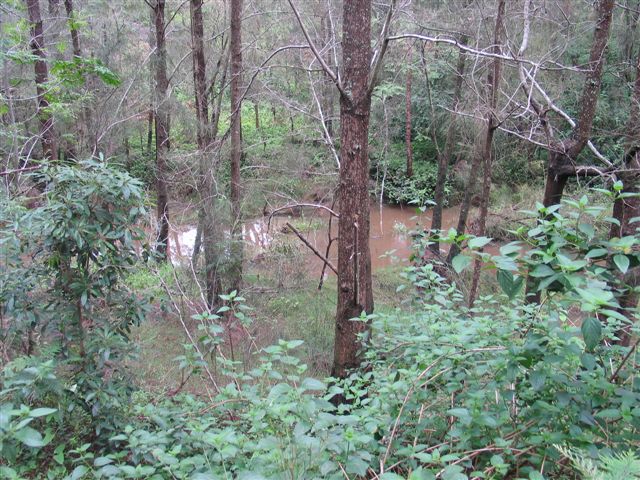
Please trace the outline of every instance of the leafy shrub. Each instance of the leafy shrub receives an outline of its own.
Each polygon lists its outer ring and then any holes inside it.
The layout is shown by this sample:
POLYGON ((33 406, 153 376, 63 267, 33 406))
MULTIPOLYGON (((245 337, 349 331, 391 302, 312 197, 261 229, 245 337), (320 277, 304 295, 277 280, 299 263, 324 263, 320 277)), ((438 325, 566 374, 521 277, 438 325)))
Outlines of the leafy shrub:
MULTIPOLYGON (((379 196, 379 191, 383 188, 383 197, 389 204, 414 204, 422 206, 434 200, 437 176, 437 164, 421 161, 414 161, 413 170, 413 175, 410 179, 406 175, 406 160, 397 149, 392 149, 392 153, 387 160, 373 159, 371 169, 372 178, 377 179, 375 196, 379 196), (384 186, 381 184, 384 176, 384 186)), ((445 202, 449 199, 452 193, 451 182, 447 181, 445 185, 445 202)))
POLYGON ((41 402, 57 411, 57 420, 64 425, 88 427, 81 435, 91 437, 97 446, 123 424, 129 395, 134 388, 123 362, 133 351, 128 339, 129 327, 143 319, 146 307, 145 301, 122 286, 121 278, 137 260, 136 243, 143 239, 142 233, 135 225, 144 210, 140 183, 113 167, 101 162, 88 161, 70 165, 55 165, 42 168, 38 179, 47 185, 41 206, 28 210, 15 206, 3 210, 1 247, 5 264, 0 273, 0 300, 5 320, 0 326, 7 353, 17 358, 4 369, 2 380, 3 425, 4 435, 22 441, 4 444, 0 449, 9 448, 13 458, 27 458, 51 440, 51 430, 42 440, 32 431, 23 428, 35 418, 32 407, 43 408, 41 402), (43 394, 43 385, 56 385, 50 388, 43 394), (13 426, 13 417, 23 420, 13 426))
MULTIPOLYGON (((187 394, 159 399, 140 394, 131 397, 133 405, 114 404, 111 411, 127 424, 115 423, 99 443, 83 435, 66 445, 63 433, 72 421, 63 415, 56 430, 48 424, 63 409, 39 396, 28 393, 36 388, 16 389, 16 367, 4 368, 0 434, 14 452, 1 472, 10 479, 33 474, 37 466, 47 466, 49 477, 87 478, 210 479, 350 478, 425 479, 513 478, 534 480, 565 477, 572 472, 555 445, 581 450, 592 457, 615 455, 635 447, 640 426, 640 397, 631 348, 604 344, 600 338, 613 338, 612 296, 601 302, 610 275, 596 262, 591 270, 581 263, 582 241, 595 242, 590 229, 575 221, 600 212, 583 200, 568 205, 579 213, 544 210, 556 220, 540 220, 539 232, 529 232, 540 254, 519 255, 515 244, 504 246, 500 254, 488 258, 505 293, 482 297, 471 311, 459 289, 436 273, 432 265, 414 266, 405 271, 406 284, 415 288, 411 306, 352 320, 371 322, 372 330, 363 354, 364 364, 344 381, 311 379, 295 351, 303 342, 285 339, 258 352, 258 360, 248 367, 216 354, 226 335, 219 315, 203 314, 193 317, 201 323, 200 351, 191 346, 177 359, 190 376, 200 376, 210 354, 218 355, 220 373, 229 382, 204 399, 187 394), (518 293, 524 284, 519 265, 536 268, 534 261, 551 269, 565 288, 564 295, 550 295, 542 306, 524 303, 518 293), (569 321, 578 305, 593 313, 602 325, 600 330, 576 327, 569 321), (347 401, 335 407, 331 401, 337 394, 347 401), (27 446, 25 438, 49 445, 27 446)), ((231 309, 243 323, 243 299, 233 293, 219 313, 231 309)), ((450 235, 475 253, 490 239, 465 236, 459 240, 453 231, 450 235)), ((464 267, 475 254, 466 252, 456 258, 454 268, 464 267)), ((76 389, 61 377, 64 391, 73 398, 76 389)), ((104 375, 97 370, 86 374, 98 384, 104 375)), ((40 361, 44 378, 56 383, 47 373, 47 364, 40 361)), ((113 384, 122 388, 125 378, 115 378, 113 384)), ((615 250, 617 255, 633 255, 631 250, 615 250)), ((610 245, 611 250, 620 249, 619 238, 610 245)), ((620 268, 620 257, 610 268, 620 268)))

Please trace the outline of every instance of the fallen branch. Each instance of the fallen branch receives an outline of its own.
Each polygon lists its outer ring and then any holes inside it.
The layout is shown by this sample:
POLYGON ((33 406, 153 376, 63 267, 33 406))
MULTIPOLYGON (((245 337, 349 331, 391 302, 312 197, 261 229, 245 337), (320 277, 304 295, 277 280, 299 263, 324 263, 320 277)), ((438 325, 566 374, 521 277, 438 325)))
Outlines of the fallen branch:
POLYGON ((325 265, 329 267, 334 273, 338 274, 337 270, 333 264, 321 253, 310 243, 304 237, 292 224, 286 221, 286 226, 292 230, 296 235, 315 255, 323 261, 325 265))

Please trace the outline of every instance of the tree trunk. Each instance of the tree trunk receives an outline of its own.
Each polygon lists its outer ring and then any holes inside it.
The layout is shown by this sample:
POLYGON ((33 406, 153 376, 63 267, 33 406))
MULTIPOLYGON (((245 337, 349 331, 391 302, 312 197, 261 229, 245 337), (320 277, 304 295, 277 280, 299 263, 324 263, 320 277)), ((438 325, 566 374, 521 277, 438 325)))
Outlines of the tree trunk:
MULTIPOLYGON (((323 71, 322 80, 322 96, 324 123, 329 138, 333 138, 334 93, 334 87, 332 81, 327 73, 323 71)), ((331 12, 329 10, 323 12, 321 22, 321 33, 326 46, 327 44, 325 61, 330 68, 334 68, 333 64, 332 49, 328 47, 333 41, 329 18, 331 12)), ((327 4, 327 8, 330 9, 331 5, 327 4)))
POLYGON ((259 106, 257 101, 255 101, 254 104, 255 127, 257 131, 258 130, 260 129, 259 106))
POLYGON ((615 4, 615 0, 598 0, 597 7, 597 20, 590 55, 589 66, 587 71, 580 104, 580 110, 577 122, 569 138, 552 146, 550 156, 543 203, 546 207, 560 203, 568 178, 575 173, 575 161, 589 141, 601 86, 606 47, 608 42, 613 10, 615 4))
MULTIPOLYGON (((497 100, 501 77, 502 63, 501 59, 495 57, 487 75, 487 107, 485 136, 483 142, 483 160, 484 174, 480 208, 478 236, 484 236, 490 196, 492 169, 492 146, 494 134, 499 122, 497 115, 497 100)), ((499 0, 493 41, 492 52, 497 55, 502 54, 501 43, 505 37, 504 18, 506 0, 499 0)), ((471 289, 469 295, 469 308, 473 307, 478 291, 481 264, 480 259, 476 258, 474 264, 471 289)))
MULTIPOLYGON (((442 154, 438 158, 438 168, 434 202, 435 200, 435 204, 432 211, 432 216, 431 231, 438 231, 442 229, 442 217, 444 205, 444 196, 447 173, 453 151, 456 136, 457 110, 461 97, 466 57, 462 49, 460 50, 456 70, 452 107, 453 112, 451 116, 450 124, 448 129, 442 154)), ((440 242, 436 241, 431 244, 430 248, 436 255, 440 256, 440 242)), ((465 46, 467 39, 464 35, 460 41, 465 46)))
MULTIPOLYGON (((76 23, 73 0, 64 0, 65 9, 67 17, 72 44, 73 56, 79 59, 82 58, 82 52, 80 44, 79 34, 76 23)), ((92 120, 92 109, 88 102, 84 107, 79 121, 78 136, 76 144, 79 148, 79 153, 82 153, 83 149, 87 144, 92 120)), ((90 74, 86 80, 89 90, 93 89, 93 76, 90 74)))
POLYGON ((30 45, 32 52, 37 59, 34 63, 35 81, 38 105, 37 108, 37 115, 40 125, 40 132, 39 134, 43 152, 43 159, 57 160, 57 154, 56 139, 53 124, 53 119, 51 115, 48 111, 49 103, 46 97, 46 85, 48 81, 48 69, 46 61, 45 43, 43 33, 43 24, 38 0, 25 0, 28 12, 29 19, 31 26, 31 32, 30 45))
POLYGON ((169 209, 168 204, 167 167, 169 147, 170 123, 169 119, 168 90, 169 85, 166 68, 165 19, 165 0, 156 0, 154 7, 154 17, 156 40, 155 79, 155 123, 156 145, 156 182, 158 230, 156 246, 156 252, 161 260, 167 260, 169 248, 169 209))
POLYGON ((153 143, 154 122, 155 116, 154 109, 155 111, 155 80, 156 70, 155 63, 156 55, 155 48, 156 50, 155 19, 154 9, 150 9, 150 21, 151 27, 149 30, 148 41, 149 47, 152 53, 149 59, 149 107, 147 119, 147 151, 150 156, 153 143))
POLYGON ((206 295, 208 306, 213 308, 221 291, 221 283, 218 273, 218 239, 216 233, 214 192, 213 191, 213 164, 210 160, 213 140, 208 107, 209 101, 206 80, 206 64, 204 50, 204 33, 202 7, 203 0, 191 0, 190 4, 192 37, 192 51, 194 86, 197 123, 197 140, 199 151, 199 175, 198 190, 200 197, 200 206, 198 230, 198 245, 194 245, 194 261, 197 257, 197 251, 203 246, 205 261, 205 273, 206 295))
POLYGON ((230 290, 239 290, 242 277, 243 257, 241 210, 240 175, 240 166, 242 155, 241 122, 241 112, 242 100, 241 96, 242 74, 242 48, 241 25, 241 15, 243 7, 243 0, 231 0, 231 46, 231 167, 230 195, 231 205, 231 243, 230 290))
POLYGON ((410 179, 413 175, 413 157, 411 133, 412 131, 411 105, 412 75, 411 65, 412 61, 412 50, 410 49, 409 53, 407 74, 406 78, 405 99, 405 134, 406 156, 406 176, 410 179))
POLYGON ((64 0, 65 8, 69 24, 69 28, 72 41, 72 47, 74 56, 78 57, 82 57, 81 47, 80 49, 79 35, 78 31, 76 27, 73 6, 73 0, 64 0))
POLYGON ((341 94, 340 105, 341 135, 339 185, 340 211, 338 249, 338 295, 334 358, 332 375, 339 378, 347 377, 349 371, 360 364, 360 341, 357 336, 369 329, 366 322, 354 321, 350 319, 373 311, 373 301, 370 251, 369 246, 368 133, 371 97, 368 87, 371 57, 370 35, 371 29, 371 0, 351 0, 343 5, 343 71, 344 91, 351 93, 349 98, 341 94))

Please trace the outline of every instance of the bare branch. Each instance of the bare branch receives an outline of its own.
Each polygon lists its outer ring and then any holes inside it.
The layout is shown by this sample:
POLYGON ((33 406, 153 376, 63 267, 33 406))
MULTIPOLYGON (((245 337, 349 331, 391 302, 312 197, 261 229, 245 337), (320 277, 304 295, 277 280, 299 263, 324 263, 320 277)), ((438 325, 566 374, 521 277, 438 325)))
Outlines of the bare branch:
POLYGON ((303 22, 299 13, 292 0, 287 0, 296 18, 306 40, 312 52, 322 68, 335 84, 341 94, 346 98, 351 98, 344 89, 336 73, 327 65, 319 51, 312 40, 303 22))
POLYGON ((379 42, 380 46, 374 53, 371 64, 371 68, 368 83, 368 92, 371 93, 375 87, 382 69, 383 60, 389 43, 389 31, 391 22, 396 4, 396 0, 391 0, 387 14, 382 28, 379 42))

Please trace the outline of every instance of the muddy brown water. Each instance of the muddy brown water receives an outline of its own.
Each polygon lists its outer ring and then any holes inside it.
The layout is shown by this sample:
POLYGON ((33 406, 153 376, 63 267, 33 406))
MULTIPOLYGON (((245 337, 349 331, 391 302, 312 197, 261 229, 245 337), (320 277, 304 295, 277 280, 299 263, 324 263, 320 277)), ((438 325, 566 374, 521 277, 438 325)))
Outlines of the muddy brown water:
MULTIPOLYGON (((411 231, 430 227, 432 214, 430 210, 419 212, 415 207, 383 205, 371 205, 370 214, 370 243, 372 266, 374 270, 397 264, 408 264, 412 251, 411 240, 411 231)), ((311 250, 295 237, 286 227, 287 222, 292 223, 314 247, 324 255, 328 241, 327 229, 328 223, 328 214, 323 210, 306 210, 302 217, 273 216, 270 221, 268 217, 258 218, 246 223, 243 229, 244 238, 249 251, 249 259, 256 258, 265 253, 278 237, 284 234, 298 242, 305 259, 315 270, 321 268, 322 263, 311 250)), ((173 262, 179 263, 191 257, 196 237, 196 227, 192 225, 173 226, 171 234, 170 248, 173 262)), ((446 230, 457 225, 459 211, 459 206, 444 209, 442 229, 446 230)), ((328 259, 337 265, 337 243, 333 242, 328 259)), ((337 236, 337 218, 332 221, 332 237, 337 236)))

